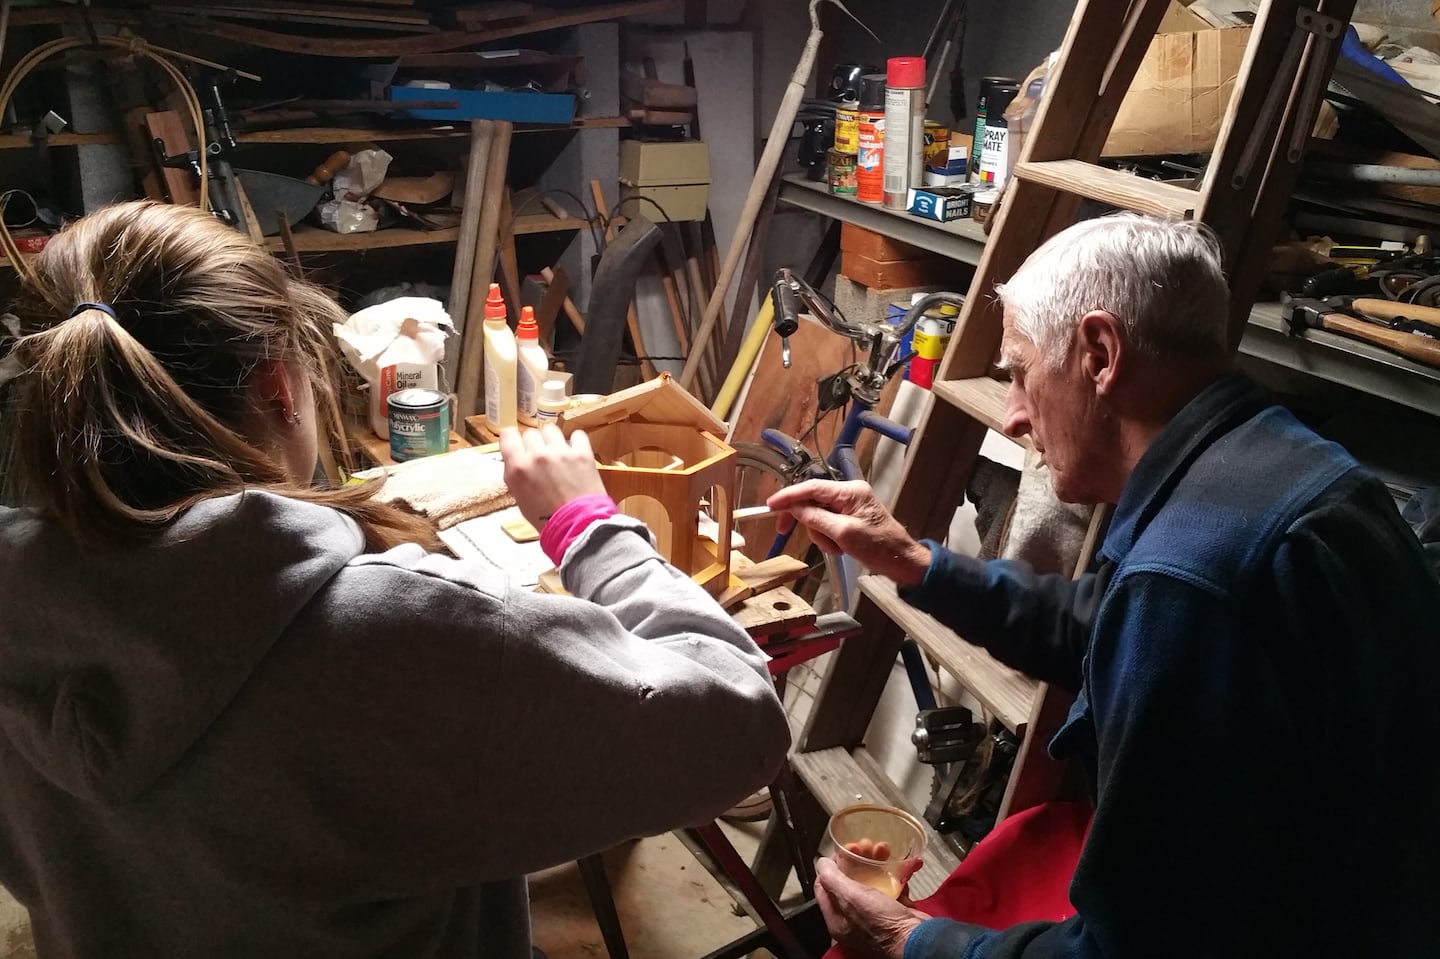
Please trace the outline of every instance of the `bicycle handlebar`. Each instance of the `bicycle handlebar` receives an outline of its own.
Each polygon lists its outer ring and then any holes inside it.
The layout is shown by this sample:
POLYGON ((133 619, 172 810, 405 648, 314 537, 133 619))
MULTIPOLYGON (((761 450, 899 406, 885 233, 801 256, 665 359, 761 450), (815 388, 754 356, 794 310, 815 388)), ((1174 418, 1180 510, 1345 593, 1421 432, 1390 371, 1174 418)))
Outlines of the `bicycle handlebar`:
POLYGON ((774 329, 784 340, 782 352, 783 363, 788 369, 790 359, 788 340, 799 328, 799 316, 807 312, 833 331, 864 346, 870 351, 869 368, 875 373, 887 362, 897 346, 912 330, 927 310, 942 303, 963 307, 964 296, 950 292, 937 292, 924 295, 913 304, 898 325, 851 322, 826 298, 788 268, 781 268, 776 272, 773 284, 774 329))

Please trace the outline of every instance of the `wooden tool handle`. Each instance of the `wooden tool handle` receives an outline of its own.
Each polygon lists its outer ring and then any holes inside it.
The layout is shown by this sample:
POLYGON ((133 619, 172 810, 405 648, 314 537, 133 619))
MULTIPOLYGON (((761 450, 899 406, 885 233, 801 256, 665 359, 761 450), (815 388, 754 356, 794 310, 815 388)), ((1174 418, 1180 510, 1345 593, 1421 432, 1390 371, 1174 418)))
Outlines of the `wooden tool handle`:
POLYGON ((306 182, 314 185, 327 184, 350 162, 351 154, 342 150, 335 152, 313 171, 311 175, 307 177, 306 182))
POLYGON ((1329 313, 1322 319, 1322 327, 1329 331, 1339 333, 1379 345, 1417 362, 1440 368, 1440 341, 1422 335, 1389 329, 1364 321, 1329 313))
POLYGON ((1379 298, 1362 298, 1352 301, 1351 310, 1382 319, 1390 320, 1402 317, 1440 325, 1440 308, 1405 303, 1379 298))

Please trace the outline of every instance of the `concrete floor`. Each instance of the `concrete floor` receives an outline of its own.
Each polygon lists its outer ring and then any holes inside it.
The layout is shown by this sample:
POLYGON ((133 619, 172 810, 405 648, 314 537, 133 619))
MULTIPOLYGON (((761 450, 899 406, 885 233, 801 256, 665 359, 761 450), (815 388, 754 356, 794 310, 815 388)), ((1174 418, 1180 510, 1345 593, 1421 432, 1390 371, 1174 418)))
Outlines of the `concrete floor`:
MULTIPOLYGON (((756 928, 749 918, 738 911, 730 897, 677 838, 669 834, 629 843, 608 852, 604 858, 631 959, 696 959, 756 928)), ((531 881, 532 917, 535 943, 552 959, 608 959, 577 868, 569 863, 534 876, 531 881)), ((0 888, 0 959, 35 959, 25 910, 0 888)), ((747 860, 752 856, 762 824, 744 824, 726 828, 732 842, 747 860)), ((770 957, 763 950, 756 957, 770 957)))

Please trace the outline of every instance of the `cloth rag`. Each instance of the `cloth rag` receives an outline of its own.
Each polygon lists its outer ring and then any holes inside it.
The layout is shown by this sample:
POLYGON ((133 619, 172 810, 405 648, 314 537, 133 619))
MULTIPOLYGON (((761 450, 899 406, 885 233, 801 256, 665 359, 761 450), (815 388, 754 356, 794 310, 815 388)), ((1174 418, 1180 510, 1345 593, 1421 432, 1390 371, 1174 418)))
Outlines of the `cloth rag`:
POLYGON ((493 449, 469 448, 409 461, 387 470, 378 498, 430 521, 439 530, 448 529, 462 522, 513 506, 515 502, 504 482, 503 461, 493 449))

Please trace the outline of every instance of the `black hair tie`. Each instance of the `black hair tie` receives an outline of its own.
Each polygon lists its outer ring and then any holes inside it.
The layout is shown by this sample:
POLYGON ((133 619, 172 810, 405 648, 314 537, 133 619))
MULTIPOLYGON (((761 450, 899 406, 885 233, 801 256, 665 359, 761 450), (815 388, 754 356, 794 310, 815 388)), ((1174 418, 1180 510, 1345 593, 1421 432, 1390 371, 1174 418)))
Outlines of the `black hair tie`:
POLYGON ((117 314, 113 307, 104 303, 83 302, 76 306, 68 318, 72 318, 88 310, 98 310, 108 315, 113 319, 118 320, 117 314))

